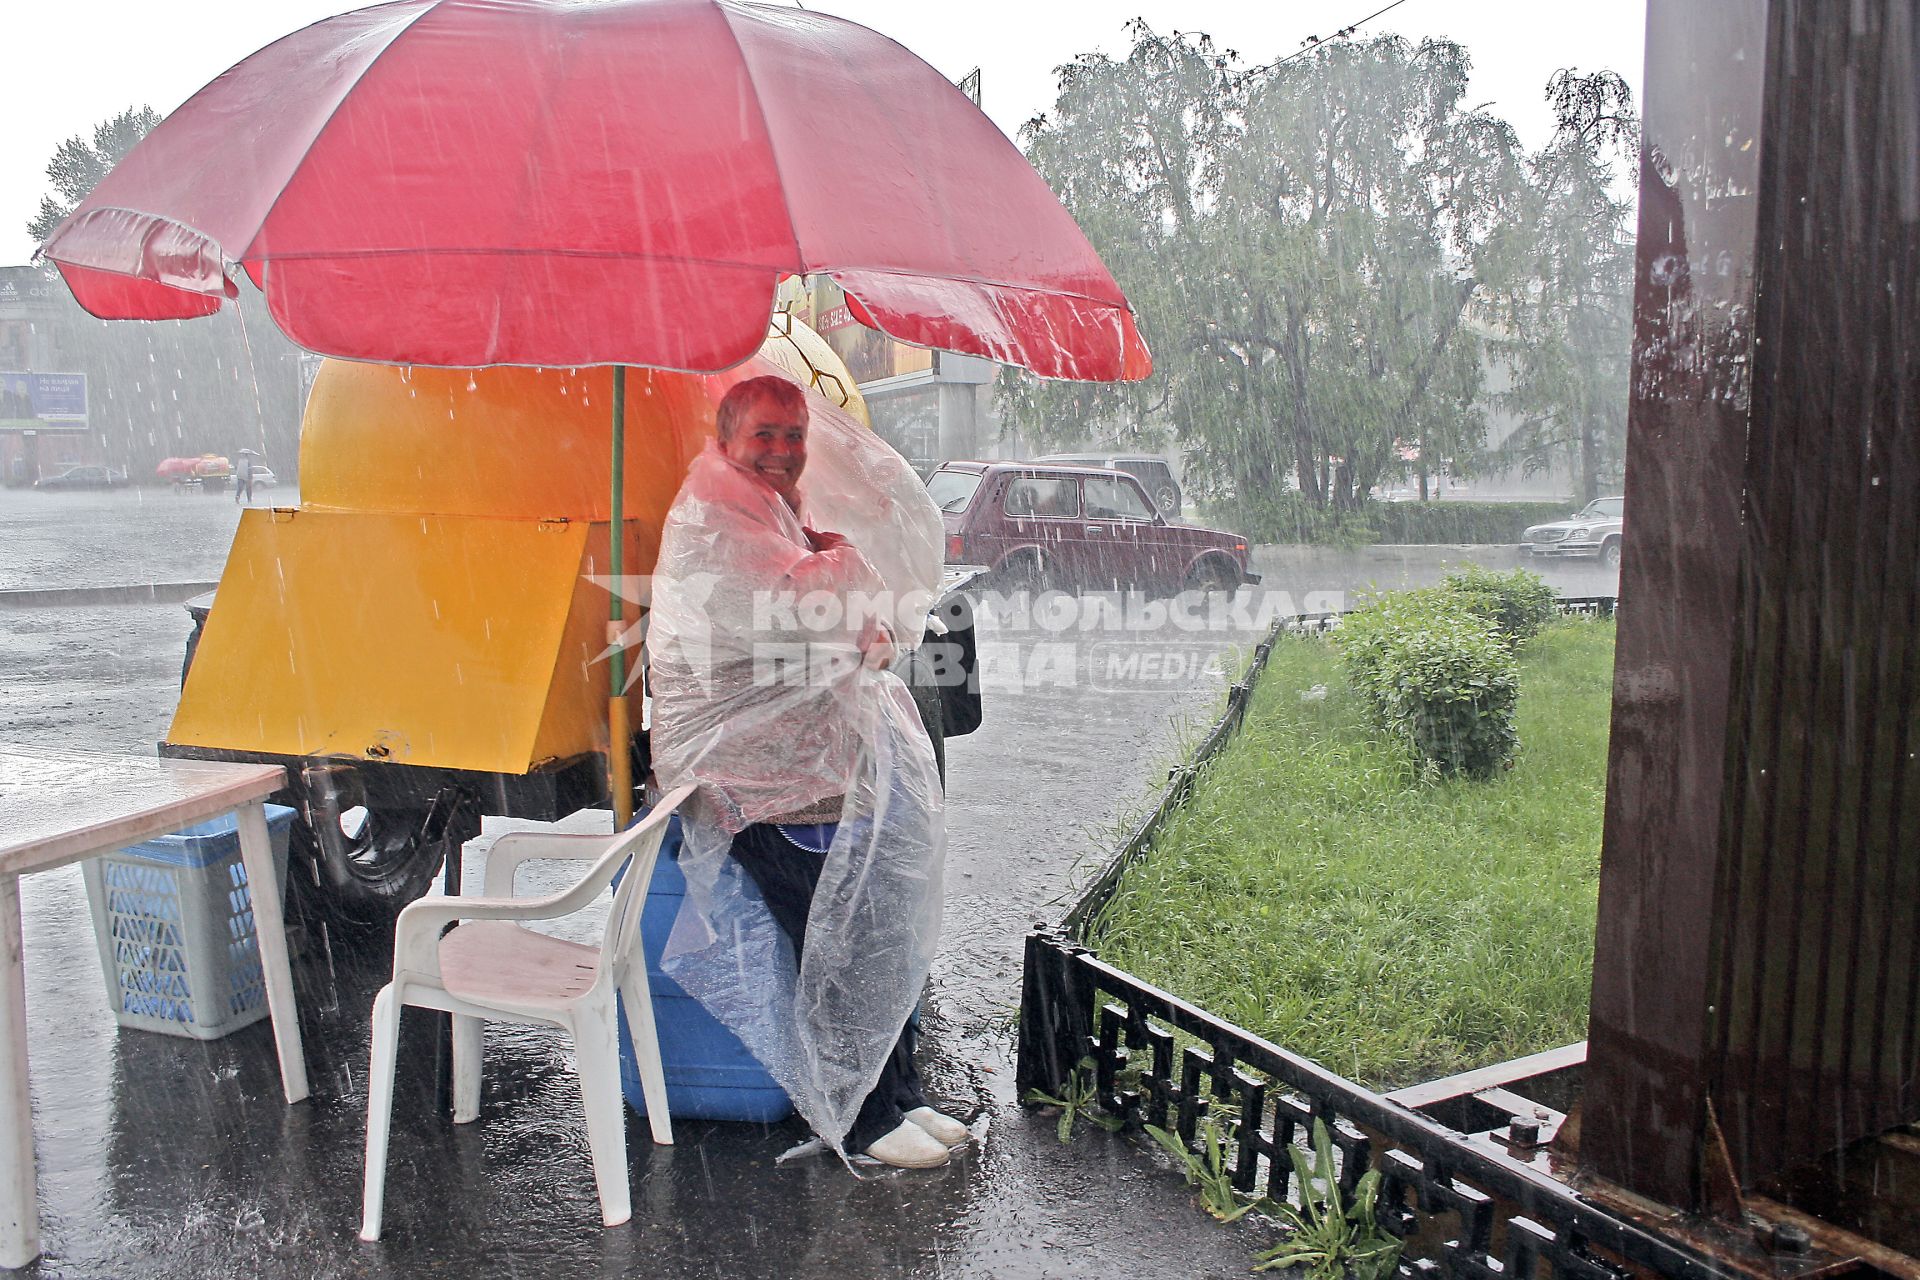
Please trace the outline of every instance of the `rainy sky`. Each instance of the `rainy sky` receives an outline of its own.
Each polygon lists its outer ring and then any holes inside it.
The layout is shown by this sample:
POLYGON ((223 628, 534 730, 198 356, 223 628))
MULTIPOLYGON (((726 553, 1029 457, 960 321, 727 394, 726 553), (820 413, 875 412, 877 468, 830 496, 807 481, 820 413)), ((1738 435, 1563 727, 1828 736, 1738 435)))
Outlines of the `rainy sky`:
MULTIPOLYGON (((25 262, 34 248, 23 230, 46 189, 44 166, 60 141, 131 105, 148 104, 165 113, 246 54, 309 22, 355 6, 352 0, 23 0, 0 21, 11 56, 0 89, 0 265, 25 262)), ((1125 20, 1140 15, 1161 31, 1205 31, 1253 63, 1295 52, 1308 36, 1323 36, 1366 17, 1393 0, 1149 0, 968 0, 964 3, 904 3, 900 0, 817 0, 804 7, 848 17, 895 38, 954 80, 980 67, 987 113, 1011 136, 1029 116, 1051 105, 1053 67, 1087 50, 1125 51, 1125 20)), ((1547 78, 1559 67, 1616 70, 1640 91, 1645 0, 1597 0, 1583 6, 1542 6, 1538 0, 1401 0, 1360 30, 1453 38, 1467 46, 1476 62, 1469 104, 1491 101, 1530 147, 1543 142, 1552 124, 1541 94, 1547 78)))

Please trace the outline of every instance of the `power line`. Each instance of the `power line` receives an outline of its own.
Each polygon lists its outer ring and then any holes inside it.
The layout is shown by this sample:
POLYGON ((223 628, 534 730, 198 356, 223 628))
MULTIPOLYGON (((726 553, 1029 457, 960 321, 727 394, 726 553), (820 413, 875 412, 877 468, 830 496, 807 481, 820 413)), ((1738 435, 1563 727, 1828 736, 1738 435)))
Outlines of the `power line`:
POLYGON ((1310 36, 1303 43, 1304 47, 1295 53, 1268 64, 1266 69, 1276 68, 1316 50, 1319 46, 1327 41, 1351 37, 1360 27, 1406 2, 1406 0, 1393 0, 1389 4, 1325 37, 1310 36))

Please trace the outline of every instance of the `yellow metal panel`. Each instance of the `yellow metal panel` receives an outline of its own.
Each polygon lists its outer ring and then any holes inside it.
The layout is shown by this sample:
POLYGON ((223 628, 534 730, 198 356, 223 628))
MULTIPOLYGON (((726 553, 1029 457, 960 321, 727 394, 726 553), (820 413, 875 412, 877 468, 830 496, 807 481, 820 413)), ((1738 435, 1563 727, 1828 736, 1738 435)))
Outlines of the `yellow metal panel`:
MULTIPOLYGON (((590 525, 564 632, 557 645, 545 699, 545 709, 533 750, 533 760, 564 758, 587 750, 605 752, 609 740, 608 707, 610 667, 607 661, 608 590, 594 580, 608 574, 606 524, 590 525)), ((629 521, 624 565, 630 575, 649 575, 658 556, 659 526, 629 521)), ((636 680, 629 685, 632 725, 639 726, 641 687, 636 680)), ((625 604, 623 628, 635 628, 643 609, 630 597, 625 604)), ((626 670, 630 676, 641 660, 637 642, 626 649, 626 670)))
MULTIPOLYGON (((323 362, 309 399, 302 432, 300 482, 304 510, 390 511, 606 521, 610 516, 611 369, 568 370, 503 367, 477 369, 407 368, 331 360, 323 362)), ((637 369, 628 371, 624 508, 628 518, 659 526, 692 458, 713 434, 715 394, 698 376, 637 369)))
POLYGON ((583 587, 580 576, 590 528, 583 522, 256 509, 245 512, 168 739, 174 743, 294 755, 335 755, 511 773, 523 773, 562 739, 557 729, 542 729, 548 698, 562 668, 579 673, 577 662, 558 662, 564 637, 573 642, 583 623, 569 624, 577 603, 594 599, 604 617, 605 591, 583 587))

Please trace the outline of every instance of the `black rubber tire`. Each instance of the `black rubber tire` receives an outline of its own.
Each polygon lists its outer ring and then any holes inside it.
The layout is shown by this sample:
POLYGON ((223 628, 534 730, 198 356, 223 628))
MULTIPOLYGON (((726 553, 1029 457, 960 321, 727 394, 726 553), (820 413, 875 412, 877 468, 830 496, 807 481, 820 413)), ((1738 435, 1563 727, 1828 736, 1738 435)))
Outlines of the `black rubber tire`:
POLYGON ((1208 595, 1216 594, 1230 596, 1236 592, 1241 584, 1241 576, 1237 569, 1218 559, 1206 559, 1195 565, 1187 575, 1185 589, 1203 592, 1208 595))
POLYGON ((1022 591, 1036 596, 1050 588, 1051 580, 1044 563, 1036 553, 1019 551, 1011 554, 997 567, 993 575, 994 585, 1000 590, 1009 594, 1022 591))
POLYGON ((180 680, 183 689, 203 634, 204 622, 197 620, 185 644, 180 680))
POLYGON ((343 833, 339 859, 329 859, 311 823, 326 820, 315 805, 304 805, 297 811, 290 835, 291 880, 298 886, 302 914, 310 921, 318 919, 347 932, 387 933, 399 911, 433 887, 446 858, 479 831, 479 809, 470 796, 443 797, 435 809, 369 808, 357 832, 350 838, 343 833))
MULTIPOLYGON (((344 931, 388 932, 399 911, 430 889, 449 852, 480 832, 478 802, 464 793, 441 796, 428 808, 368 807, 365 820, 351 840, 342 833, 344 855, 338 867, 330 866, 312 822, 318 809, 310 800, 297 804, 289 835, 289 893, 295 913, 310 924, 319 920, 344 931)), ((185 645, 180 679, 184 687, 203 633, 203 622, 198 619, 185 645)))
POLYGON ((1600 554, 1600 561, 1603 567, 1609 570, 1618 570, 1621 562, 1622 542, 1617 538, 1609 538, 1603 542, 1600 554))

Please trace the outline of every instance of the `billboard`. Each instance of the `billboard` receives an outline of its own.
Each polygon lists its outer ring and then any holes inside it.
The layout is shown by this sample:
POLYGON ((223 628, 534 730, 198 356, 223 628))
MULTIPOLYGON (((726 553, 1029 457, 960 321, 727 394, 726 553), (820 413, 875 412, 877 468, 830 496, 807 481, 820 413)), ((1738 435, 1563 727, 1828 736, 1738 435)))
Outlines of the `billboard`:
POLYGON ((20 266, 16 267, 0 267, 0 322, 48 319, 71 310, 73 305, 69 292, 58 276, 38 267, 20 266))
POLYGON ((85 431, 89 429, 87 375, 83 373, 37 373, 0 370, 0 431, 85 431))

